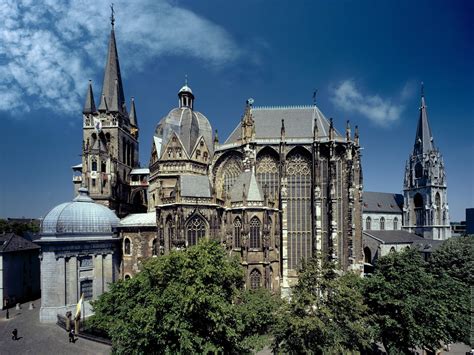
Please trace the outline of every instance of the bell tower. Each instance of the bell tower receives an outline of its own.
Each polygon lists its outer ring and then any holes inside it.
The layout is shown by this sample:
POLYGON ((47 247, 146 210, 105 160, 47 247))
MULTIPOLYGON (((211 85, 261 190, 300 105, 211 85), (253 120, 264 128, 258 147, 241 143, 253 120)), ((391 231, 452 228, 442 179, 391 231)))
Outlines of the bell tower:
POLYGON ((130 199, 130 191, 129 177, 132 169, 139 166, 138 122, 135 107, 135 103, 132 98, 130 115, 127 111, 114 30, 115 21, 113 8, 112 7, 111 28, 105 70, 99 107, 96 108, 91 81, 88 86, 83 114, 82 185, 88 188, 91 198, 116 211, 119 217, 129 214, 133 209, 130 199))
POLYGON ((413 151, 406 164, 404 184, 404 209, 403 228, 429 239, 444 240, 451 236, 449 212, 447 197, 447 186, 444 163, 441 153, 435 146, 428 118, 423 87, 422 83, 421 94, 421 103, 418 123, 413 151))

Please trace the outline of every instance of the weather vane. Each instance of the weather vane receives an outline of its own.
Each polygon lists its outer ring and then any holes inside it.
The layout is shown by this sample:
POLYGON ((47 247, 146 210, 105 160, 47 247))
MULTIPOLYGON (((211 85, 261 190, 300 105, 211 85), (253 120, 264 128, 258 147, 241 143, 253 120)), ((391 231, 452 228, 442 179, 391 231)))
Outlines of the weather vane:
POLYGON ((110 6, 111 10, 111 16, 110 18, 112 27, 114 27, 115 20, 114 13, 115 13, 114 9, 114 5, 112 2, 110 6))
POLYGON ((313 105, 316 105, 316 97, 318 90, 319 89, 315 89, 313 93, 313 105))

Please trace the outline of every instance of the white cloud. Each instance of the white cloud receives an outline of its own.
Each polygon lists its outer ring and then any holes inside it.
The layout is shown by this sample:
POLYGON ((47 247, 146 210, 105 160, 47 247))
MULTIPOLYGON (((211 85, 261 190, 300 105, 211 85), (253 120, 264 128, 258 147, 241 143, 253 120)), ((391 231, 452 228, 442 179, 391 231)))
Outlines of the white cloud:
POLYGON ((404 109, 403 101, 412 94, 412 90, 411 86, 407 84, 403 89, 400 94, 401 99, 397 102, 390 98, 383 98, 378 95, 371 95, 363 94, 356 86, 353 80, 345 80, 333 89, 333 95, 330 99, 336 107, 348 112, 356 112, 366 117, 376 124, 382 126, 386 126, 391 123, 397 121, 404 109))
MULTIPOLYGON (((88 79, 103 70, 106 52, 105 42, 111 25, 108 19, 110 0, 3 0, 0 4, 0 95, 0 110, 22 113, 31 109, 48 108, 61 112, 76 113, 80 109, 88 79)), ((116 32, 121 62, 125 67, 141 68, 148 60, 165 55, 185 55, 200 59, 209 65, 218 67, 233 61, 240 55, 240 51, 233 39, 224 29, 187 9, 172 5, 166 0, 115 0, 117 26, 116 32)))

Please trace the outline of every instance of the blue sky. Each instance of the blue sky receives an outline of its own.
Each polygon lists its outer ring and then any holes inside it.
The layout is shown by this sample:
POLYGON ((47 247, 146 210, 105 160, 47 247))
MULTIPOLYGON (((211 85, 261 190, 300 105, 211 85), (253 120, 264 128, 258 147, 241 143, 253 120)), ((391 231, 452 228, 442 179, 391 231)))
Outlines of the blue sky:
MULTIPOLYGON (((124 0, 115 2, 117 40, 127 101, 135 97, 140 128, 140 158, 142 165, 147 165, 154 128, 160 119, 177 104, 177 93, 187 74, 196 98, 196 108, 207 116, 223 141, 239 121, 247 98, 253 97, 256 105, 290 105, 311 104, 313 89, 318 88, 317 103, 327 117, 333 117, 336 127, 342 132, 346 120, 359 125, 363 152, 364 189, 368 191, 402 192, 404 163, 413 147, 419 108, 419 83, 424 80, 429 117, 436 145, 443 154, 447 171, 449 203, 452 221, 464 220, 464 208, 474 206, 473 176, 474 172, 473 116, 474 78, 474 1, 273 1, 249 0, 235 2, 209 1, 124 0)), ((82 135, 82 108, 88 80, 92 79, 97 102, 100 93, 110 26, 108 0, 61 1, 1 0, 0 6, 0 113, 3 134, 0 143, 0 217, 41 217, 57 204, 72 199, 71 166, 80 162, 82 135)))

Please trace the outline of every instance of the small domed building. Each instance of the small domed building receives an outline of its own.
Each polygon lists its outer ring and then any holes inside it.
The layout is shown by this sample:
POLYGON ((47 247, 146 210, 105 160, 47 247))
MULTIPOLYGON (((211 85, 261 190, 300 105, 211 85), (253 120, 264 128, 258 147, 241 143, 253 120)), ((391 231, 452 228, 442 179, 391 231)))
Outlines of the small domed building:
POLYGON ((41 247, 41 287, 42 295, 40 313, 40 322, 55 322, 57 314, 64 314, 68 311, 73 311, 82 294, 84 295, 86 314, 91 311, 88 301, 96 298, 108 289, 109 284, 119 279, 120 269, 120 240, 116 232, 119 220, 113 211, 91 199, 86 188, 80 188, 78 196, 72 201, 61 204, 53 208, 43 219, 41 227, 40 238, 37 242, 41 247))

